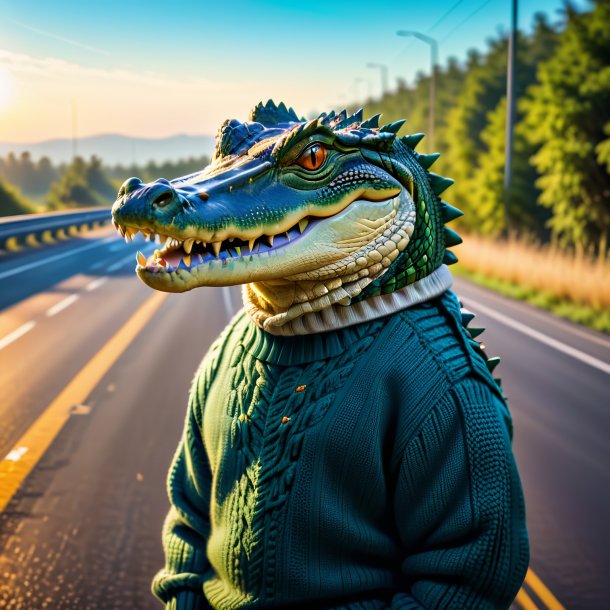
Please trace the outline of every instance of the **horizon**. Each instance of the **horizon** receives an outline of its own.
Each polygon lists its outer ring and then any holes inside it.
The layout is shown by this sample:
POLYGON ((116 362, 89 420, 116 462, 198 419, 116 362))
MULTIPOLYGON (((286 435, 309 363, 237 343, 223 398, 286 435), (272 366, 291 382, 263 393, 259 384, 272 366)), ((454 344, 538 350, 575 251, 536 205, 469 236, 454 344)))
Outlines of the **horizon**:
MULTIPOLYGON (((396 37, 396 29, 407 28, 436 36, 440 44, 439 65, 446 65, 449 56, 464 61, 470 49, 487 50, 487 41, 508 30, 509 2, 497 0, 440 0, 431 8, 415 4, 397 7, 390 0, 381 0, 372 11, 361 1, 339 0, 321 7, 278 0, 266 0, 254 7, 243 0, 232 2, 230 14, 217 6, 204 8, 192 0, 174 2, 171 13, 159 0, 148 2, 146 9, 112 0, 103 6, 75 4, 69 0, 59 0, 52 5, 36 0, 19 6, 0 0, 3 17, 0 29, 0 141, 23 145, 46 141, 116 134, 128 137, 157 139, 180 135, 214 135, 225 118, 243 119, 259 100, 283 101, 304 116, 380 96, 380 71, 366 68, 367 62, 380 62, 388 66, 392 91, 399 77, 412 84, 418 72, 429 73, 429 48, 416 40, 396 37)), ((535 12, 545 12, 550 22, 557 23, 563 0, 539 0, 520 3, 519 30, 529 32, 535 12)), ((577 1, 580 9, 590 6, 586 0, 577 1)))

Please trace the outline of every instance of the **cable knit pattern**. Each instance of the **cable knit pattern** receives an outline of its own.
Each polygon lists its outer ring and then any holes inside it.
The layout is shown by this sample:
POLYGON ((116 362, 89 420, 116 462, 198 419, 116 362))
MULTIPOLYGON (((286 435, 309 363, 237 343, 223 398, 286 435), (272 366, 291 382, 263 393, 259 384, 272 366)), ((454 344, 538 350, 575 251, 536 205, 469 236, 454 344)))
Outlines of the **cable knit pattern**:
POLYGON ((300 336, 273 336, 257 327, 243 314, 237 316, 204 360, 193 385, 184 434, 168 478, 172 507, 163 533, 167 565, 155 578, 152 591, 173 610, 271 608, 370 610, 418 608, 508 608, 523 579, 529 558, 521 489, 510 446, 510 416, 500 390, 462 329, 459 306, 451 292, 436 299, 382 318, 331 332, 300 336))

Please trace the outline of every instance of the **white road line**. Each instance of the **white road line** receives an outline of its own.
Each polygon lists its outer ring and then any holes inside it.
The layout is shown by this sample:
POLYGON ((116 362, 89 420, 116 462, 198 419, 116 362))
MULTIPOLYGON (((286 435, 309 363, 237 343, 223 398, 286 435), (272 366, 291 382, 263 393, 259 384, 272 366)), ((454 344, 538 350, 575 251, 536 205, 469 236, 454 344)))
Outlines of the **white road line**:
MULTIPOLYGON (((591 333, 576 327, 568 320, 560 318, 548 313, 538 310, 532 305, 524 301, 518 301, 502 295, 490 292, 478 286, 474 285, 469 280, 467 289, 479 293, 480 295, 512 308, 520 312, 526 310, 528 315, 539 319, 564 331, 575 335, 604 347, 610 350, 610 341, 591 333)), ((459 287, 453 291, 461 298, 461 291, 459 287)))
POLYGON ((89 267, 90 270, 95 270, 100 268, 106 266, 107 262, 107 260, 102 260, 100 261, 99 261, 89 267))
POLYGON ((49 318, 59 313, 68 307, 75 302, 79 298, 79 294, 72 294, 67 297, 47 310, 46 314, 49 318))
POLYGON ((28 447, 23 446, 12 449, 5 457, 3 460, 16 462, 28 451, 28 447))
POLYGON ((94 290, 105 283, 108 279, 108 277, 107 276, 103 276, 94 280, 85 286, 85 290, 89 292, 93 291, 94 290))
POLYGON ((610 375, 610 364, 602 361, 542 333, 511 318, 468 298, 463 300, 474 309, 505 325, 533 338, 553 348, 605 373, 610 375))
POLYGON ((102 245, 116 239, 114 236, 103 240, 96 240, 95 242, 52 256, 46 257, 42 257, 37 261, 19 266, 0 273, 0 280, 15 275, 33 268, 37 268, 50 263, 73 255, 102 245))
POLYGON ((122 267, 130 261, 134 261, 134 265, 135 263, 135 253, 132 253, 128 256, 123 258, 116 263, 107 268, 106 270, 109 274, 117 270, 122 267))
POLYGON ((2 349, 10 344, 25 334, 29 331, 37 324, 33 321, 29 321, 16 329, 1 339, 0 340, 0 349, 2 349))

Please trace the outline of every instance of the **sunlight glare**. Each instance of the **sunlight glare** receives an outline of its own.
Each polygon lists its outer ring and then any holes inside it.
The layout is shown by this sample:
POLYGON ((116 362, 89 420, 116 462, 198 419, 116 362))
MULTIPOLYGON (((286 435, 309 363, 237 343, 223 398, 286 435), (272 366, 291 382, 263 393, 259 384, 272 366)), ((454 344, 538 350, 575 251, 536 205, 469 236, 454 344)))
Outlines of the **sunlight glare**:
POLYGON ((10 73, 4 68, 0 65, 0 110, 7 108, 11 104, 13 96, 13 81, 10 73))

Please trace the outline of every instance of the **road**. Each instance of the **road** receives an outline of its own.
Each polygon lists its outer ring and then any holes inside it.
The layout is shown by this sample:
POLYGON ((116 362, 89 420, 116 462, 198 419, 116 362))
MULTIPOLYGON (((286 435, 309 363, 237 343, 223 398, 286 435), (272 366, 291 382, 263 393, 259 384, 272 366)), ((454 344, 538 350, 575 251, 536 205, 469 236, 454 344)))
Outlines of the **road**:
MULTIPOLYGON (((165 494, 165 475, 181 431, 189 384, 199 360, 228 319, 238 293, 213 288, 160 298, 134 278, 135 250, 150 251, 152 244, 124 244, 105 229, 61 245, 1 257, 0 266, 0 456, 7 456, 0 465, 13 474, 1 484, 18 489, 3 510, 0 489, 0 609, 159 609, 149 592, 151 576, 163 564, 159 530, 168 506, 165 494), (140 332, 128 338, 126 328, 141 328, 140 332)), ((610 584, 605 575, 609 564, 610 464, 610 365, 610 339, 458 280, 456 290, 487 330, 481 337, 489 354, 504 357, 498 370, 515 419, 514 446, 525 490, 532 547, 532 571, 518 603, 520 608, 610 608, 610 584)))

